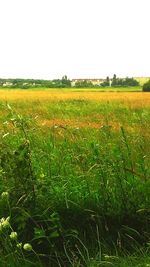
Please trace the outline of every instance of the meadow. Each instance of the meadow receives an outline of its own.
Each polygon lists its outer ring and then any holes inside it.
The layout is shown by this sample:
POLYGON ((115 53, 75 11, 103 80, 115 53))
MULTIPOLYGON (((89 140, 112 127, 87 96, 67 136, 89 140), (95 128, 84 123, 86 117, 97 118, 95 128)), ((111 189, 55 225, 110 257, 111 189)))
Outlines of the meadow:
POLYGON ((0 266, 72 266, 76 267, 80 266, 95 267, 101 266, 132 267, 138 266, 143 267, 150 266, 150 196, 149 192, 150 182, 150 94, 141 92, 133 92, 131 87, 128 92, 102 92, 91 89, 73 90, 68 89, 40 90, 0 90, 0 124, 1 144, 0 151, 1 161, 0 172, 1 184, 0 191, 1 195, 0 206, 0 241, 1 245, 0 252, 1 257, 0 266))

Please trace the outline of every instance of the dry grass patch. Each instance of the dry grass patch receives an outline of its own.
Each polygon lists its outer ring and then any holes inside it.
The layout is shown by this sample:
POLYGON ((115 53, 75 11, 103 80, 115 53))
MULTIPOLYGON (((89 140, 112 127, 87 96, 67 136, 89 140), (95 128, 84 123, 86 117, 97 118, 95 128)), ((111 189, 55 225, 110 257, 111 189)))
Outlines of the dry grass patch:
POLYGON ((61 90, 54 91, 50 90, 42 91, 33 91, 27 90, 29 91, 17 90, 1 90, 0 96, 0 100, 6 101, 10 101, 14 102, 19 101, 24 102, 29 101, 33 102, 34 101, 41 101, 39 102, 47 101, 45 102, 52 101, 60 101, 73 100, 71 99, 78 100, 86 100, 103 101, 107 102, 116 101, 122 102, 127 104, 131 107, 141 107, 150 106, 150 95, 149 93, 137 92, 78 92, 60 91, 61 90))

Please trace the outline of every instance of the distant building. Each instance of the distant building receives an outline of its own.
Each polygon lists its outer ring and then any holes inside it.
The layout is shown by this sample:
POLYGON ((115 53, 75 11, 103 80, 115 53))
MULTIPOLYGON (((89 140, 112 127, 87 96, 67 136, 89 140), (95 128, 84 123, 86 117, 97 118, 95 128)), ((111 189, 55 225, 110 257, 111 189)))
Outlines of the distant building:
POLYGON ((76 86, 74 85, 78 82, 84 82, 82 81, 90 82, 94 85, 99 85, 105 81, 105 79, 99 79, 101 78, 97 79, 72 79, 71 84, 71 86, 76 86))
POLYGON ((8 87, 13 85, 13 83, 11 82, 6 82, 2 84, 4 85, 2 86, 7 87, 8 85, 8 87))

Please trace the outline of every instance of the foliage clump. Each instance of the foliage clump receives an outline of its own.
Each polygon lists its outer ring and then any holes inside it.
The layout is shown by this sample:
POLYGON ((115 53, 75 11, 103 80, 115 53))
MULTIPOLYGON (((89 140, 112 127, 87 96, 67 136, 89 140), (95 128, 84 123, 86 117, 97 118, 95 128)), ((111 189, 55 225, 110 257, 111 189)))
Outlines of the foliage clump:
POLYGON ((139 86, 139 82, 133 78, 126 77, 125 79, 121 78, 117 78, 116 74, 114 74, 112 81, 112 86, 115 87, 126 87, 135 86, 139 86))
POLYGON ((146 92, 150 92, 150 80, 144 84, 143 87, 143 91, 146 92))

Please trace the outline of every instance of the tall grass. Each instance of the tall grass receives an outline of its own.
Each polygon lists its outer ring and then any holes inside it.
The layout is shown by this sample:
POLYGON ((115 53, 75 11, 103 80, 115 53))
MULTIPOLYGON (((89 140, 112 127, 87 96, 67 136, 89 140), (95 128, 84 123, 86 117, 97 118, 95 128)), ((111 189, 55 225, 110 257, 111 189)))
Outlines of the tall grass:
POLYGON ((145 266, 149 264, 147 256, 148 252, 150 210, 149 212, 150 200, 149 188, 150 184, 150 156, 148 144, 150 143, 149 125, 150 111, 149 107, 137 106, 117 101, 92 102, 87 100, 80 99, 74 100, 47 102, 15 102, 9 103, 1 102, 1 138, 1 193, 8 192, 9 196, 9 203, 2 198, 0 203, 1 207, 0 212, 1 218, 10 216, 10 226, 4 234, 8 244, 4 245, 5 237, 2 241, 3 248, 0 252, 4 263, 17 257, 18 265, 22 261, 26 264, 34 264, 33 259, 38 264, 45 264, 49 266, 126 266, 126 261, 135 267, 137 263, 136 258, 140 250, 144 251, 145 259, 139 266, 145 266), (18 233, 18 243, 22 243, 21 251, 16 250, 16 245, 12 246, 8 236, 12 230, 18 233), (129 253, 136 253, 135 257, 120 261, 120 256, 129 253), (32 244, 31 252, 24 251, 23 246, 26 243, 32 244), (9 249, 4 249, 6 245, 9 249))

